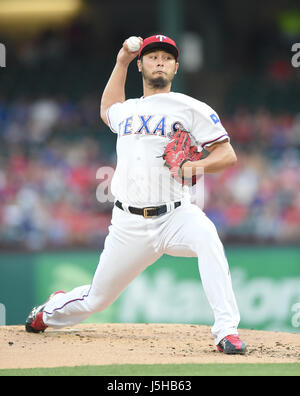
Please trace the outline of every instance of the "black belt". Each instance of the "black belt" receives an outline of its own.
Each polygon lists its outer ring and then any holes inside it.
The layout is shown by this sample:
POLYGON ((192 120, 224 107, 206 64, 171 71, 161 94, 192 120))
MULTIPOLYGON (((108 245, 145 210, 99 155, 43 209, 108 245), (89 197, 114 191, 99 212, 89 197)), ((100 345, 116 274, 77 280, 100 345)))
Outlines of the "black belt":
MULTIPOLYGON (((150 218, 152 217, 161 215, 167 212, 167 205, 163 205, 155 207, 137 208, 129 206, 128 209, 130 213, 138 215, 142 215, 145 218, 150 218)), ((123 206, 121 202, 117 200, 115 203, 116 206, 121 209, 124 210, 123 206)), ((181 206, 181 202, 179 201, 174 203, 174 209, 175 209, 180 206, 181 206)))

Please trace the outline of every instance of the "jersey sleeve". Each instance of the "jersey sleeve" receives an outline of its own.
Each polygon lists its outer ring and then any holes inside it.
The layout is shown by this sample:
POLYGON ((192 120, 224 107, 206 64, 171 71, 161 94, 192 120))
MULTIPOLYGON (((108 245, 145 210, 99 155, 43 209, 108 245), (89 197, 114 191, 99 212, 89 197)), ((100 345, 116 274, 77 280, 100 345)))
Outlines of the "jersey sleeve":
POLYGON ((217 113, 209 106, 201 102, 194 108, 192 133, 197 142, 200 147, 200 144, 202 148, 208 147, 218 142, 226 140, 230 141, 230 138, 227 132, 221 123, 220 119, 217 113))
POLYGON ((118 102, 116 103, 115 103, 107 109, 106 114, 110 130, 114 133, 118 134, 118 124, 120 121, 122 113, 122 107, 123 109, 122 103, 118 102))

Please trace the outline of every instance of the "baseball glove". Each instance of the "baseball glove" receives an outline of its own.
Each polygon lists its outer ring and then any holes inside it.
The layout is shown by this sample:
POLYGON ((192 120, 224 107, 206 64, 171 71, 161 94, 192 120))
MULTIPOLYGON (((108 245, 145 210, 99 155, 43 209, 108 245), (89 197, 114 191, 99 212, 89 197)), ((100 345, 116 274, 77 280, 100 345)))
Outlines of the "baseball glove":
POLYGON ((186 131, 180 129, 176 131, 171 140, 166 147, 163 156, 162 156, 165 161, 165 164, 169 169, 173 178, 183 185, 194 185, 196 182, 196 177, 188 178, 184 178, 182 174, 181 168, 184 163, 188 161, 196 161, 200 159, 202 155, 197 149, 197 146, 191 146, 191 139, 190 134, 186 131))
POLYGON ((200 152, 198 151, 198 147, 194 145, 190 147, 189 154, 189 160, 192 161, 197 161, 201 159, 202 157, 202 152, 200 152))

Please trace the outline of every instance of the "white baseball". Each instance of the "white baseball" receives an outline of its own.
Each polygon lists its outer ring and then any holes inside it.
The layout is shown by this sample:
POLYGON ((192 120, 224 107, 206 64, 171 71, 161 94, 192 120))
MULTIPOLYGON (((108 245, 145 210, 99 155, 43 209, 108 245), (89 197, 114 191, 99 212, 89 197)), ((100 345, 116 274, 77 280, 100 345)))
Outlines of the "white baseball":
POLYGON ((141 46, 141 43, 139 38, 135 36, 130 36, 126 41, 128 48, 130 52, 135 52, 139 50, 141 46))

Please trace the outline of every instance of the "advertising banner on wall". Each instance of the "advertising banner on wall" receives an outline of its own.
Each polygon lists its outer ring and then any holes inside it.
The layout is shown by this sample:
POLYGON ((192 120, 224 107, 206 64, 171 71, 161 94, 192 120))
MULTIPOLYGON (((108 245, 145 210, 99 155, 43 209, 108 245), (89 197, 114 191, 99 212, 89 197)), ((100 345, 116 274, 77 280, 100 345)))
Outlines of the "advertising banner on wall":
MULTIPOLYGON (((230 267, 233 286, 241 314, 240 328, 281 331, 300 332, 300 248, 264 247, 228 247, 226 253, 230 267)), ((185 323, 212 325, 213 315, 202 286, 196 258, 187 258, 173 257, 165 255, 135 279, 112 305, 102 312, 92 315, 86 322, 94 322, 185 323)), ((1 324, 23 324, 32 306, 44 302, 53 291, 60 290, 68 291, 78 286, 91 284, 93 276, 99 261, 100 253, 92 251, 54 252, 28 254, 13 254, 1 255, 0 274, 0 284, 1 324)))
MULTIPOLYGON (((230 266, 233 285, 241 315, 240 328, 300 332, 300 254, 299 249, 286 248, 229 248, 226 252, 230 266)), ((164 256, 136 278, 113 304, 103 312, 91 316, 87 322, 188 323, 212 325, 213 316, 202 286, 198 268, 198 260, 194 258, 185 258, 164 256)), ((67 291, 75 287, 91 283, 93 274, 99 261, 99 254, 92 252, 75 253, 45 254, 40 255, 36 264, 36 286, 38 301, 42 301, 55 290, 63 289, 67 291)))

